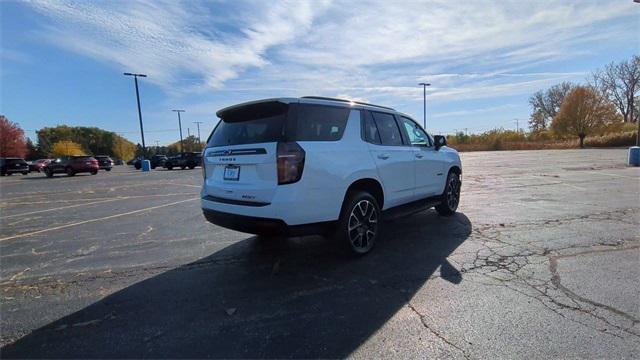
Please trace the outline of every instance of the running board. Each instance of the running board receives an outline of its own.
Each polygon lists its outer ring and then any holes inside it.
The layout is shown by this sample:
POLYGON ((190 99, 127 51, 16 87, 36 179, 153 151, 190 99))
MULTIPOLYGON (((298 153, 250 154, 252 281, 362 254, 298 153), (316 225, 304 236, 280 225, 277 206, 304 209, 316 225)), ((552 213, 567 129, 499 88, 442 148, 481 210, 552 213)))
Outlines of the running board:
POLYGON ((382 217, 384 221, 388 221, 407 216, 426 210, 438 205, 442 202, 440 200, 441 196, 433 196, 402 205, 387 209, 382 212, 382 217))

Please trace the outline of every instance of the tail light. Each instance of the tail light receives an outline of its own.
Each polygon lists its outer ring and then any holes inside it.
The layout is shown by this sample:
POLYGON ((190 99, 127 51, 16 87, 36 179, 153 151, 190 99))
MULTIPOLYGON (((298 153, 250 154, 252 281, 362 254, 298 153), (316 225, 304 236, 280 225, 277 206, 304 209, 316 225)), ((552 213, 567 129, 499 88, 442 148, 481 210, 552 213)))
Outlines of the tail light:
POLYGON ((295 142, 289 142, 285 143, 279 142, 277 145, 277 162, 278 184, 287 184, 294 183, 300 180, 303 172, 305 159, 305 151, 295 142))
POLYGON ((206 168, 205 166, 206 162, 205 157, 205 153, 206 149, 204 150, 203 150, 200 162, 202 163, 200 164, 202 169, 203 179, 207 180, 206 179, 206 168))

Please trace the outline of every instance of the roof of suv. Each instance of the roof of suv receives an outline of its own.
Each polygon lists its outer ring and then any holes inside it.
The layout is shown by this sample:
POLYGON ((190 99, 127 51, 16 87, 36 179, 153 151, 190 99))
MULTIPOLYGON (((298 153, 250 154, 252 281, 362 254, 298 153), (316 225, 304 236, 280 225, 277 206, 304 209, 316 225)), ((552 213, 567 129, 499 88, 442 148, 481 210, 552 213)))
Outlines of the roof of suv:
POLYGON ((381 109, 389 111, 397 112, 395 109, 384 106, 371 104, 363 102, 345 99, 315 96, 306 96, 298 98, 270 98, 246 102, 226 107, 217 111, 216 115, 221 118, 226 112, 246 106, 260 103, 277 102, 286 104, 295 103, 303 103, 338 106, 347 107, 367 108, 371 110, 381 110, 381 109))

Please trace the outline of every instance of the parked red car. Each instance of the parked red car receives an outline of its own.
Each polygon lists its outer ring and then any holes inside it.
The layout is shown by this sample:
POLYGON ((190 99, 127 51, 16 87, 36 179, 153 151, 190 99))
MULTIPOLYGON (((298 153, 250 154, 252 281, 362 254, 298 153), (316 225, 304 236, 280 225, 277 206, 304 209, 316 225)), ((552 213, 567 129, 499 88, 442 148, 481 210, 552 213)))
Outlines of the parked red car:
POLYGON ((51 159, 37 159, 39 160, 32 161, 29 165, 29 171, 34 172, 41 172, 45 165, 46 165, 52 161, 51 159))
POLYGON ((43 170, 47 177, 51 177, 57 173, 65 173, 69 176, 73 176, 77 173, 87 172, 96 175, 99 169, 99 165, 97 160, 91 156, 74 156, 66 158, 60 158, 52 161, 43 168, 43 170))

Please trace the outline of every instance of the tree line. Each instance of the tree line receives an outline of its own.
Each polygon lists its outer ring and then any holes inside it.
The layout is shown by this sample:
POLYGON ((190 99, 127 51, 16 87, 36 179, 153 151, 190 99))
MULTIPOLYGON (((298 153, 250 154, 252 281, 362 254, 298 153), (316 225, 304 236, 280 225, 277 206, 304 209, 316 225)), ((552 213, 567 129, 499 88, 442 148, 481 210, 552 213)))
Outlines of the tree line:
POLYGON ((3 115, 0 115, 0 157, 18 157, 33 160, 43 158, 51 158, 63 156, 86 155, 107 155, 117 159, 128 160, 138 157, 150 157, 157 154, 173 155, 182 151, 189 152, 201 151, 204 146, 196 136, 191 135, 183 139, 182 143, 177 141, 167 146, 153 146, 143 149, 140 144, 136 144, 113 132, 94 127, 75 127, 63 125, 42 128, 36 132, 36 143, 24 136, 24 132, 17 123, 11 121, 3 115))
POLYGON ((549 131, 560 137, 574 136, 579 138, 580 146, 584 147, 584 141, 586 137, 618 123, 627 123, 638 122, 640 117, 640 101, 638 97, 640 90, 640 56, 634 55, 631 59, 617 63, 613 62, 592 73, 587 84, 582 85, 564 82, 534 93, 529 99, 532 110, 529 121, 530 130, 535 133, 549 131))

